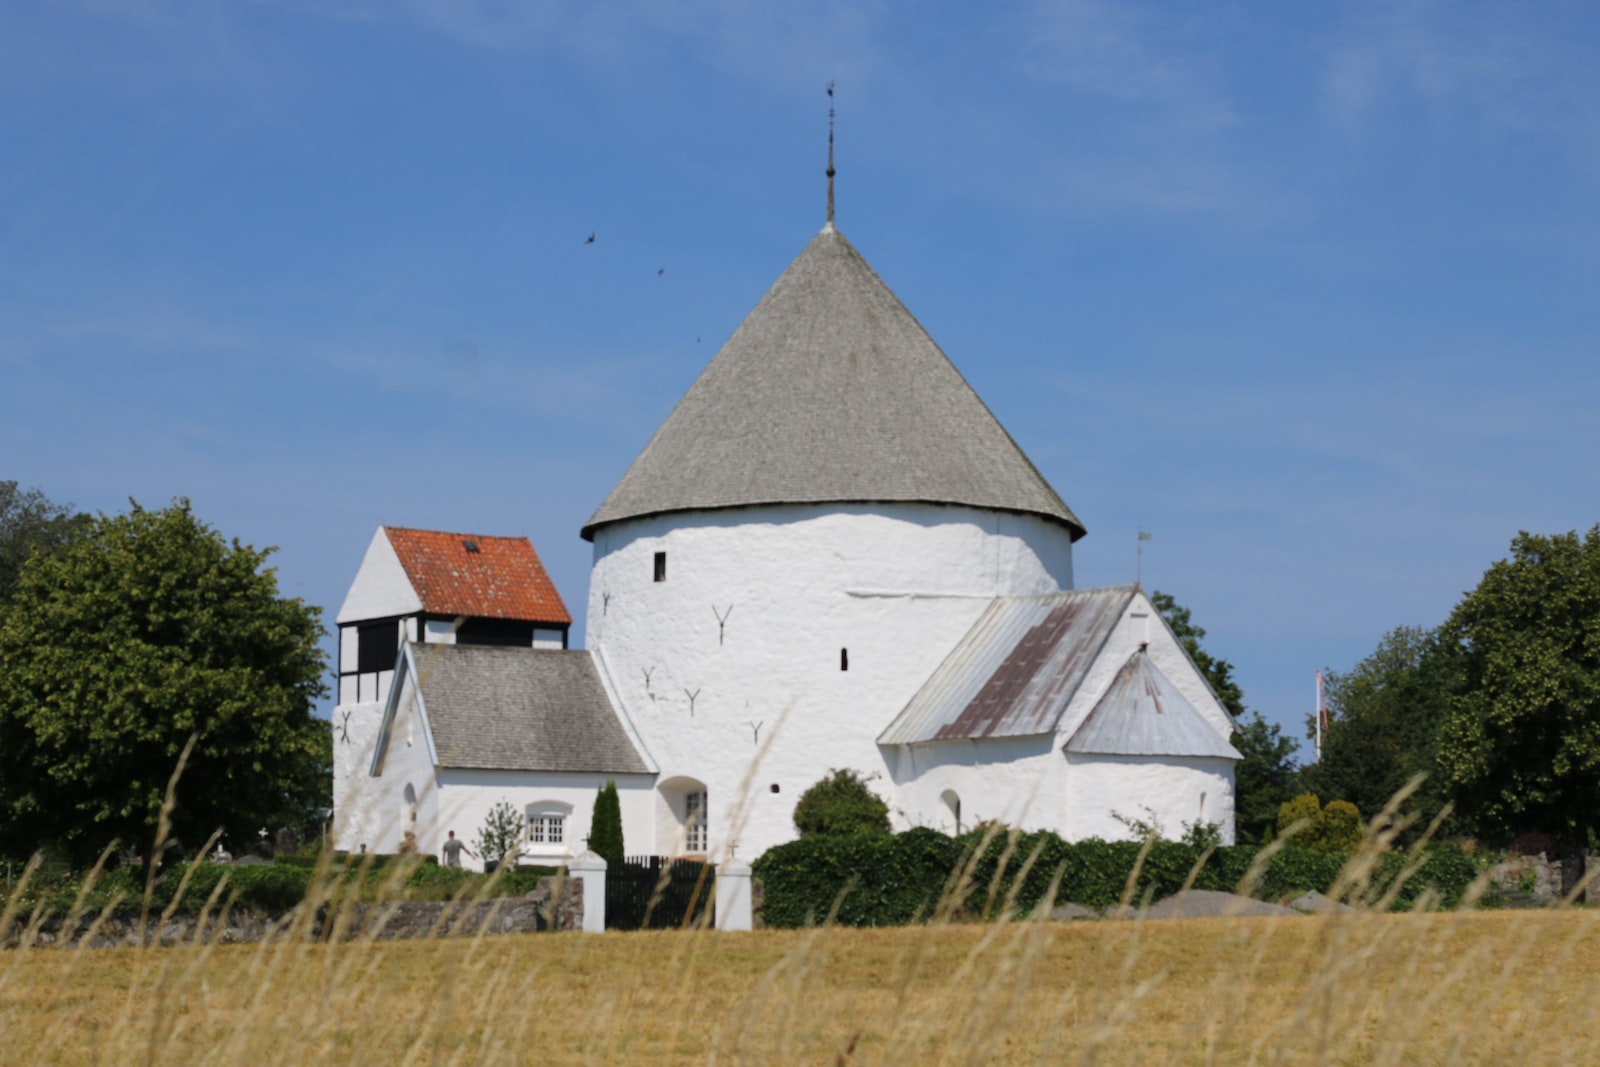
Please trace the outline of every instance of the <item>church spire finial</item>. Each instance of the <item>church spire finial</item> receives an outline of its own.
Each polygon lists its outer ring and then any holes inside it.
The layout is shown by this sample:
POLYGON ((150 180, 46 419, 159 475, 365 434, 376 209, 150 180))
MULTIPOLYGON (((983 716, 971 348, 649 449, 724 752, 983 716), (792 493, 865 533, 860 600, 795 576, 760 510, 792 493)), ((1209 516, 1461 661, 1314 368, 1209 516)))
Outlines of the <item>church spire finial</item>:
POLYGON ((833 104, 834 92, 834 82, 830 81, 827 86, 827 94, 830 100, 829 113, 828 165, 826 170, 827 184, 827 202, 826 223, 831 229, 834 222, 834 179, 835 175, 834 158, 834 126, 835 112, 833 104))

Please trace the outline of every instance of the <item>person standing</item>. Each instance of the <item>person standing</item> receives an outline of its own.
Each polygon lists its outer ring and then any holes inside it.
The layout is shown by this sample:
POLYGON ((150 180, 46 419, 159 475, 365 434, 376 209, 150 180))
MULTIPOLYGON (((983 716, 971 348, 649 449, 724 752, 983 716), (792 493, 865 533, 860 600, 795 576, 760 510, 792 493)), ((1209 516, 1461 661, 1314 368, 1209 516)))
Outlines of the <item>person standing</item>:
POLYGON ((461 868, 461 854, 464 850, 470 858, 478 858, 464 843, 457 839, 453 830, 448 832, 448 837, 442 848, 446 866, 457 869, 461 868))

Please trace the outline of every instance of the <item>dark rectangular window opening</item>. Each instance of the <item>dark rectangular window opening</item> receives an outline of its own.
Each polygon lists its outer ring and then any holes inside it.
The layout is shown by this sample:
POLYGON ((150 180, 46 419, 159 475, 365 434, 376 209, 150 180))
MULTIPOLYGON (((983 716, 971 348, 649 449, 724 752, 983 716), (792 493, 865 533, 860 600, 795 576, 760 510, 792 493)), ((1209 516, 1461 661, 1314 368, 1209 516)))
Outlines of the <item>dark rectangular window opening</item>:
POLYGON ((840 671, 848 671, 849 667, 848 651, 845 647, 840 650, 840 671))
POLYGON ((362 624, 357 627, 357 643, 356 670, 361 673, 392 670, 395 666, 399 643, 400 623, 392 619, 387 621, 362 624))
POLYGON ((665 551, 654 552, 653 571, 653 580, 656 582, 665 582, 667 574, 667 555, 665 551))
POLYGON ((532 623, 501 619, 485 618, 467 618, 456 631, 456 643, 460 645, 474 645, 532 647, 534 627, 532 623))
POLYGON ((469 553, 480 553, 480 548, 477 542, 473 540, 463 540, 462 543, 464 550, 469 553))

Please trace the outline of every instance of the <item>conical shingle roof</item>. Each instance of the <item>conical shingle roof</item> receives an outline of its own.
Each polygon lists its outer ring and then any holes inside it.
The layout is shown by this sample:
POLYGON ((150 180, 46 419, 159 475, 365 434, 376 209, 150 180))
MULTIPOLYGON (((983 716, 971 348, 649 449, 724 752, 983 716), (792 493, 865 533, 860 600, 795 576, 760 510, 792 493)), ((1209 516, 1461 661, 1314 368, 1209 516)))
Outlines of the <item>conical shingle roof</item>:
POLYGON ((806 246, 700 375, 582 530, 587 540, 606 524, 663 513, 777 504, 912 502, 951 504, 1038 515, 1066 526, 1075 541, 1085 529, 913 316, 846 239, 829 225, 806 246))

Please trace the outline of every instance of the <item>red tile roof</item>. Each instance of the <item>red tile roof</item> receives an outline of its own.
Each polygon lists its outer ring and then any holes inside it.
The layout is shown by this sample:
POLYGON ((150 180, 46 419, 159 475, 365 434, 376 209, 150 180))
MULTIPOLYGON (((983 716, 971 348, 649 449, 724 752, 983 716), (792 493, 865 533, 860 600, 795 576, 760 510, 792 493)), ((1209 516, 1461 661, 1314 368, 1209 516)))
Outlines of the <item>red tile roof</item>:
POLYGON ((571 617, 529 540, 524 537, 500 537, 409 529, 386 526, 384 530, 422 604, 423 612, 447 615, 485 617, 558 625, 570 625, 571 617), (476 545, 477 551, 468 550, 467 544, 476 545))

